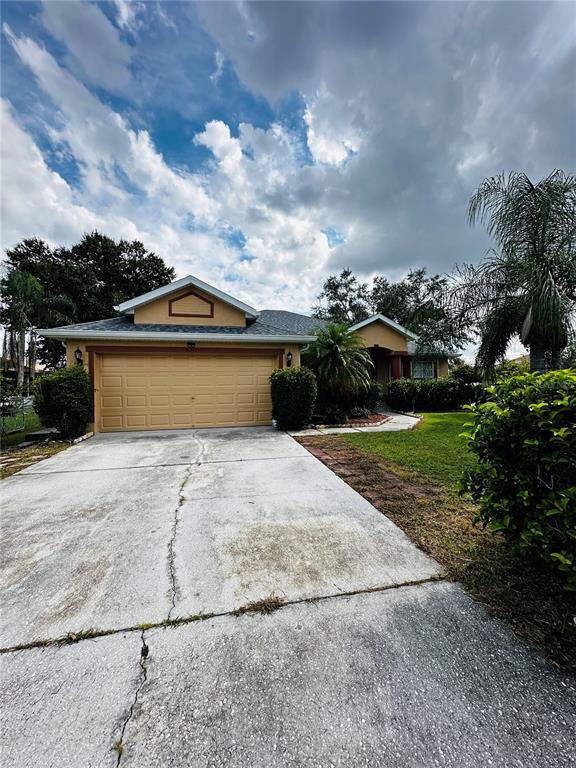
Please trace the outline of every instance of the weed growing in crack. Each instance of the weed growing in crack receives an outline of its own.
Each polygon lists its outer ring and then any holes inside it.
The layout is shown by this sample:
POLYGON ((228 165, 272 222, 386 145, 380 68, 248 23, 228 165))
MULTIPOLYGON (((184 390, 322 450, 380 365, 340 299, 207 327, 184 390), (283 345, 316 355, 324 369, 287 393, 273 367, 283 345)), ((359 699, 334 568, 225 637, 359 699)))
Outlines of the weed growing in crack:
POLYGON ((236 609, 232 613, 233 615, 238 616, 248 613, 249 614, 269 614, 283 606, 285 602, 285 599, 273 593, 265 598, 255 601, 249 603, 236 609))

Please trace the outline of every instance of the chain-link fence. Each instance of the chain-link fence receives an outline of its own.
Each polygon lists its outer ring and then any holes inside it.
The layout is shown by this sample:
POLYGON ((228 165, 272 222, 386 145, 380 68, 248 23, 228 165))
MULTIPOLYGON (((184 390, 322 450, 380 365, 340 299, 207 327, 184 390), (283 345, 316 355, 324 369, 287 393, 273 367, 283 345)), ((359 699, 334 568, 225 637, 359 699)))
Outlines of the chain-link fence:
POLYGON ((30 398, 18 395, 11 395, 2 398, 0 402, 0 435, 6 435, 21 431, 25 429, 25 417, 26 411, 30 409, 30 398))

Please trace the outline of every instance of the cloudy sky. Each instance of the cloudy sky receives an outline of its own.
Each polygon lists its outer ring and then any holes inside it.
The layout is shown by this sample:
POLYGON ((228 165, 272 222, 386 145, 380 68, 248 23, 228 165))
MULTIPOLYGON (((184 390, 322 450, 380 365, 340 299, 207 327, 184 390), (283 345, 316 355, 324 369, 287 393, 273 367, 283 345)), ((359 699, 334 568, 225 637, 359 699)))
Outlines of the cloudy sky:
POLYGON ((457 262, 478 260, 488 244, 481 230, 471 231, 466 222, 466 201, 483 177, 514 168, 539 178, 555 168, 574 169, 575 101, 575 5, 569 2, 231 3, 117 2, 6 2, 2 4, 3 248, 31 235, 64 245, 95 228, 114 237, 138 238, 176 268, 178 275, 192 273, 255 305, 309 311, 325 276, 347 265, 364 278, 379 273, 396 279, 417 265, 445 273, 457 262))

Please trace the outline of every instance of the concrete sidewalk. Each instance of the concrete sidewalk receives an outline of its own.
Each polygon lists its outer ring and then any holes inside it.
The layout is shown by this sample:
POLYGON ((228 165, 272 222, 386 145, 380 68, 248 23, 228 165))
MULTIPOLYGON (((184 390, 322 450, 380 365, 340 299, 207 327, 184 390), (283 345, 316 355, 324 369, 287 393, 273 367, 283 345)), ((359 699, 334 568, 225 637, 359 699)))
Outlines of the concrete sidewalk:
POLYGON ((322 436, 328 434, 342 434, 403 431, 413 429, 422 421, 422 416, 413 416, 393 411, 384 411, 383 409, 382 414, 389 417, 387 421, 380 425, 376 426, 336 427, 331 427, 325 426, 300 430, 290 431, 289 434, 295 437, 306 436, 322 436))
POLYGON ((101 435, 36 465, 2 483, 2 598, 0 690, 2 764, 8 766, 122 766, 242 766, 260 768, 272 766, 564 766, 576 764, 572 730, 576 698, 573 680, 560 674, 455 585, 442 580, 442 570, 397 528, 289 436, 265 428, 101 435), (278 609, 267 615, 242 612, 258 600, 278 609), (50 642, 69 632, 77 642, 60 646, 50 642))

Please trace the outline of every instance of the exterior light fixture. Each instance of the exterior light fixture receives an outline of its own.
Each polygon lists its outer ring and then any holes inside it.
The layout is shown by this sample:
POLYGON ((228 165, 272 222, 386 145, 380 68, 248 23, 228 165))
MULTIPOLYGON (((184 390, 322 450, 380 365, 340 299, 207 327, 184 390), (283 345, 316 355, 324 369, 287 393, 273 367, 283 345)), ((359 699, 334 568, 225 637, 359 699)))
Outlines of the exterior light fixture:
POLYGON ((76 364, 82 364, 83 362, 83 357, 82 352, 80 348, 77 348, 74 353, 74 356, 76 364))
POLYGON ((286 356, 287 367, 291 367, 293 358, 293 356, 292 352, 288 352, 286 356))

